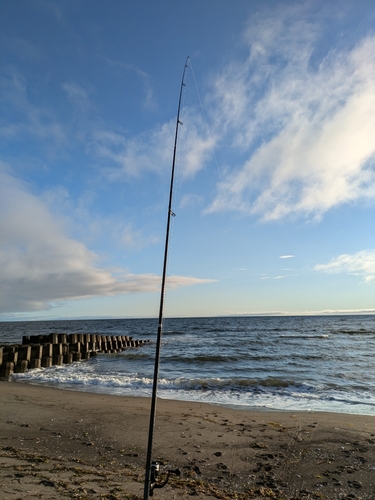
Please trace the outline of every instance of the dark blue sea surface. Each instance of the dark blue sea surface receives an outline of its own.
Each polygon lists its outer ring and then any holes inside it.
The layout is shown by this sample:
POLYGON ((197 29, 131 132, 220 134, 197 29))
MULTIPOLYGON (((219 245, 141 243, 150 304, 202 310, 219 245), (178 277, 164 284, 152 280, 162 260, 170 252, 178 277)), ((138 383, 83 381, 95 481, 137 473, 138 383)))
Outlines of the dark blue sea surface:
MULTIPOLYGON (((308 410, 375 415, 375 316, 303 316, 299 317, 255 317, 177 318, 165 320, 160 366, 158 395, 162 398, 205 402, 251 409, 288 410, 308 410)), ((116 354, 101 354, 87 361, 64 366, 33 370, 12 376, 17 381, 83 391, 147 397, 151 395, 157 325, 157 319, 112 319, 108 320, 86 320, 0 323, 0 343, 19 343, 24 335, 59 333, 87 333, 107 335, 129 335, 136 339, 151 339, 151 343, 137 349, 132 349, 116 354)))

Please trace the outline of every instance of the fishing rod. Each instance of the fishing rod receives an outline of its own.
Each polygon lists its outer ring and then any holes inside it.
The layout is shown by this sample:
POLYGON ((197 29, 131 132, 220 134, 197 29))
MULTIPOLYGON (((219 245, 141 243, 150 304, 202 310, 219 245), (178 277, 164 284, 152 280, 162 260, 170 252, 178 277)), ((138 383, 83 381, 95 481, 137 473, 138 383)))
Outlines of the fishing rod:
MULTIPOLYGON (((154 370, 152 395, 150 415, 148 443, 147 451, 146 468, 144 488, 144 500, 148 500, 149 496, 153 496, 153 492, 154 488, 162 488, 167 482, 169 477, 169 473, 165 482, 161 483, 157 482, 157 478, 159 470, 159 464, 152 461, 153 432, 154 434, 158 380, 158 376, 160 360, 160 351, 162 334, 163 320, 163 315, 165 292, 169 238, 171 217, 175 216, 172 210, 173 189, 175 168, 177 145, 179 126, 183 124, 180 120, 180 115, 183 89, 185 85, 185 75, 188 64, 189 57, 187 57, 184 68, 181 82, 176 123, 170 186, 165 245, 163 270, 160 299, 159 314, 157 337, 154 370)), ((179 475, 179 470, 168 472, 179 475)))

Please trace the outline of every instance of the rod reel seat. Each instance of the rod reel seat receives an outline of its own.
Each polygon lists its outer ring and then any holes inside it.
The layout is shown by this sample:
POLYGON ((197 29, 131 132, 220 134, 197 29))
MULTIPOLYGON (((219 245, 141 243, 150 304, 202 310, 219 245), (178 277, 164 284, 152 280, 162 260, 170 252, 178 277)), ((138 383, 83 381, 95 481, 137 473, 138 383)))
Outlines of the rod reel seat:
POLYGON ((150 488, 149 492, 149 496, 153 496, 153 490, 156 488, 162 488, 168 483, 170 475, 175 475, 179 477, 181 475, 181 471, 178 469, 172 470, 170 469, 166 470, 167 475, 166 479, 162 481, 158 481, 157 479, 160 474, 160 464, 156 462, 152 462, 151 467, 150 488))

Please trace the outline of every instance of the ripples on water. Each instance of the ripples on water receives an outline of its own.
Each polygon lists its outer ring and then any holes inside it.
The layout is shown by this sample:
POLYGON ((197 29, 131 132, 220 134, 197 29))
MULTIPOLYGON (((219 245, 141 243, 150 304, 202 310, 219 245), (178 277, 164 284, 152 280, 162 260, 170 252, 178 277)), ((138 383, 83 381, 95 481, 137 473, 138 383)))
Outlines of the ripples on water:
MULTIPOLYGON (((320 410, 375 415, 375 376, 373 365, 375 346, 375 316, 328 316, 324 317, 262 317, 165 319, 158 395, 164 398, 200 401, 251 408, 295 410, 320 410)), ((110 355, 100 355, 86 362, 31 371, 13 376, 19 381, 56 386, 69 389, 143 396, 151 395, 155 342, 144 347, 110 355)), ((0 323, 0 338, 2 343, 20 342, 23 335, 47 334, 52 332, 65 333, 88 333, 108 335, 130 335, 135 338, 156 340, 157 319, 124 320, 97 320, 0 323)))

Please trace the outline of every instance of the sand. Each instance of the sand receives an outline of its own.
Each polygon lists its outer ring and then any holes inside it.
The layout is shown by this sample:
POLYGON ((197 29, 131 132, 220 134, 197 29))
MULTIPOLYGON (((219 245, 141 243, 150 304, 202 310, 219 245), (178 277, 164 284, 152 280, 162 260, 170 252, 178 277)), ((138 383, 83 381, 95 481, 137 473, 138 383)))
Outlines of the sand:
MULTIPOLYGON (((161 470, 180 468, 181 477, 173 476, 166 487, 154 490, 154 499, 187 499, 192 497, 200 499, 341 499, 375 499, 375 417, 314 412, 267 412, 235 410, 206 404, 158 400, 153 457, 162 464, 161 470)), ((14 500, 45 499, 142 499, 150 409, 150 399, 75 392, 13 382, 0 381, 0 499, 14 500)))

